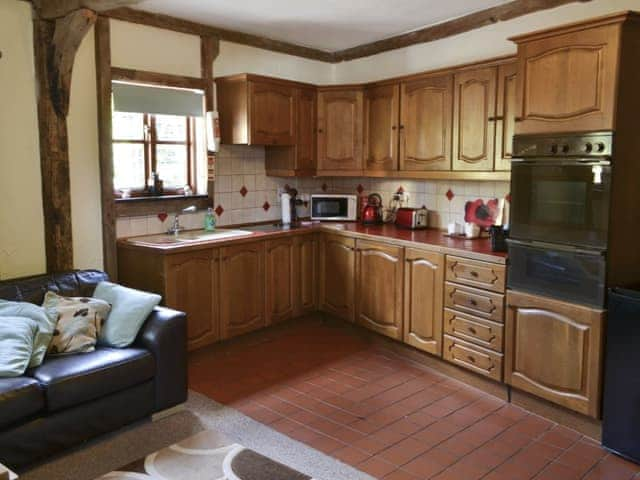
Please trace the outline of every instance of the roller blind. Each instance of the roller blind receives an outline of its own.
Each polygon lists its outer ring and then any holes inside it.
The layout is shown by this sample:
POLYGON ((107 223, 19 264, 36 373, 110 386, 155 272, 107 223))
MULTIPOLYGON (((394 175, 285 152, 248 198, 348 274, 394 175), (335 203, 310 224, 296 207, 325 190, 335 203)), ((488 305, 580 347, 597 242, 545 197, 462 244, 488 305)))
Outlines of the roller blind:
POLYGON ((112 86, 114 111, 123 112, 157 114, 200 117, 204 115, 204 93, 200 91, 182 89, 137 85, 125 83, 113 82, 112 86))

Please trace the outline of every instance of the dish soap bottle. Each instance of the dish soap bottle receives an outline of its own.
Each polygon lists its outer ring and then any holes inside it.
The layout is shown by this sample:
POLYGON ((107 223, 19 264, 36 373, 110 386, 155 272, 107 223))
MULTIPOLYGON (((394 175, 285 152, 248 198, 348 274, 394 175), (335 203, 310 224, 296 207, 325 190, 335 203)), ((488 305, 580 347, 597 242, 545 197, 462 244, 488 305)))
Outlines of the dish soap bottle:
POLYGON ((205 215, 204 220, 204 230, 207 231, 211 232, 215 231, 216 224, 216 220, 215 215, 213 209, 209 207, 205 215))

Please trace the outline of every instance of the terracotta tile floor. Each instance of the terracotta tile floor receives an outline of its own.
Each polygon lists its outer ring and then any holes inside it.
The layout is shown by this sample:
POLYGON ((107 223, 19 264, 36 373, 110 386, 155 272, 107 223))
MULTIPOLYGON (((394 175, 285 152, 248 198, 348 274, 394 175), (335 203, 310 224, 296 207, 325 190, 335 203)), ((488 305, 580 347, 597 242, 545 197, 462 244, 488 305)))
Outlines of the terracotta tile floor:
POLYGON ((190 359, 190 387, 217 401, 233 407, 258 421, 375 477, 393 480, 431 479, 442 480, 571 480, 576 479, 611 480, 640 479, 640 467, 608 453, 591 439, 390 352, 380 345, 374 345, 364 331, 336 322, 323 322, 314 318, 302 320, 262 333, 195 352, 190 359))

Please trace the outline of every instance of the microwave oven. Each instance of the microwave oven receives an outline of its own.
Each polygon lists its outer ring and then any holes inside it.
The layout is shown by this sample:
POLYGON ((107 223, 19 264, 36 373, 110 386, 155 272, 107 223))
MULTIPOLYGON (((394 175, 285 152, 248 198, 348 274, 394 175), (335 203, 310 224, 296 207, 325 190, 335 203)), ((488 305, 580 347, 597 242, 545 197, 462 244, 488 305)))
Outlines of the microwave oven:
POLYGON ((357 196, 344 194, 312 194, 310 201, 311 219, 323 221, 357 221, 357 196))

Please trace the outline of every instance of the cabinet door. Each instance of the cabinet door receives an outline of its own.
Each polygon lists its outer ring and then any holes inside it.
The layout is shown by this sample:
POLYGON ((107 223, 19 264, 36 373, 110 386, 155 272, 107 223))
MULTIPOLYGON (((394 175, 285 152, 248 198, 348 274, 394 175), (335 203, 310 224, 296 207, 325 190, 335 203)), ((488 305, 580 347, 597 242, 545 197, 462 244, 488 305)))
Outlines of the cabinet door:
POLYGON ((265 326, 264 279, 264 242, 256 242, 221 248, 220 283, 220 310, 222 333, 222 338, 226 339, 244 333, 261 328, 265 326))
POLYGON ((442 356, 442 329, 444 274, 444 258, 442 254, 415 249, 407 248, 405 254, 404 313, 404 342, 432 354, 442 356))
POLYGON ((398 169, 398 132, 400 89, 399 85, 387 85, 368 88, 365 92, 365 150, 365 168, 369 171, 394 171, 398 169))
POLYGON ((355 313, 354 304, 355 272, 355 240, 334 235, 325 235, 321 242, 321 250, 320 261, 321 267, 320 276, 321 280, 320 291, 320 302, 322 310, 349 321, 353 322, 355 313))
POLYGON ((453 79, 451 75, 446 75, 405 82, 401 83, 401 111, 400 170, 407 171, 451 170, 451 155, 452 99, 452 85, 453 79))
POLYGON ((403 334, 402 315, 404 268, 404 255, 403 248, 380 243, 357 240, 357 278, 356 282, 357 320, 360 324, 377 332, 396 339, 402 339, 403 334))
POLYGON ((619 48, 619 25, 609 25, 524 42, 518 45, 518 102, 521 120, 516 126, 516 134, 610 130, 614 128, 615 96, 619 48))
POLYGON ((316 143, 316 126, 317 116, 316 101, 317 101, 315 89, 301 89, 298 94, 297 117, 297 134, 296 157, 296 169, 304 171, 314 170, 316 167, 316 154, 317 150, 316 143))
POLYGON ((249 86, 250 110, 251 143, 257 145, 296 145, 296 99, 295 90, 292 86, 252 81, 249 86))
POLYGON ((499 66, 498 71, 498 86, 497 109, 496 126, 495 171, 509 171, 511 168, 511 161, 513 150, 513 138, 515 133, 515 129, 517 113, 517 62, 511 63, 499 66))
POLYGON ((506 323, 505 360, 505 382, 513 386, 591 417, 599 417, 600 411, 604 311, 589 308, 542 297, 511 291, 507 295, 508 307, 506 323))
POLYGON ((464 171, 492 171, 494 166, 495 118, 497 69, 492 67, 460 72, 455 75, 454 84, 453 161, 453 170, 464 171))
POLYGON ((345 90, 343 91, 323 91, 318 94, 318 158, 319 168, 323 170, 362 170, 363 130, 363 92, 359 90, 345 90))
POLYGON ((189 350, 199 348, 219 340, 220 334, 218 315, 218 250, 206 250, 168 256, 166 260, 166 294, 165 303, 167 307, 187 313, 187 334, 189 350))
POLYGON ((296 281, 295 286, 296 290, 295 301, 295 316, 315 312, 317 304, 317 281, 316 281, 318 269, 318 243, 316 235, 304 235, 296 237, 294 242, 295 248, 295 258, 297 269, 295 276, 296 281))
POLYGON ((266 242, 266 324, 270 324, 287 320, 293 317, 295 300, 294 286, 297 282, 295 266, 296 262, 293 237, 280 239, 266 242))

